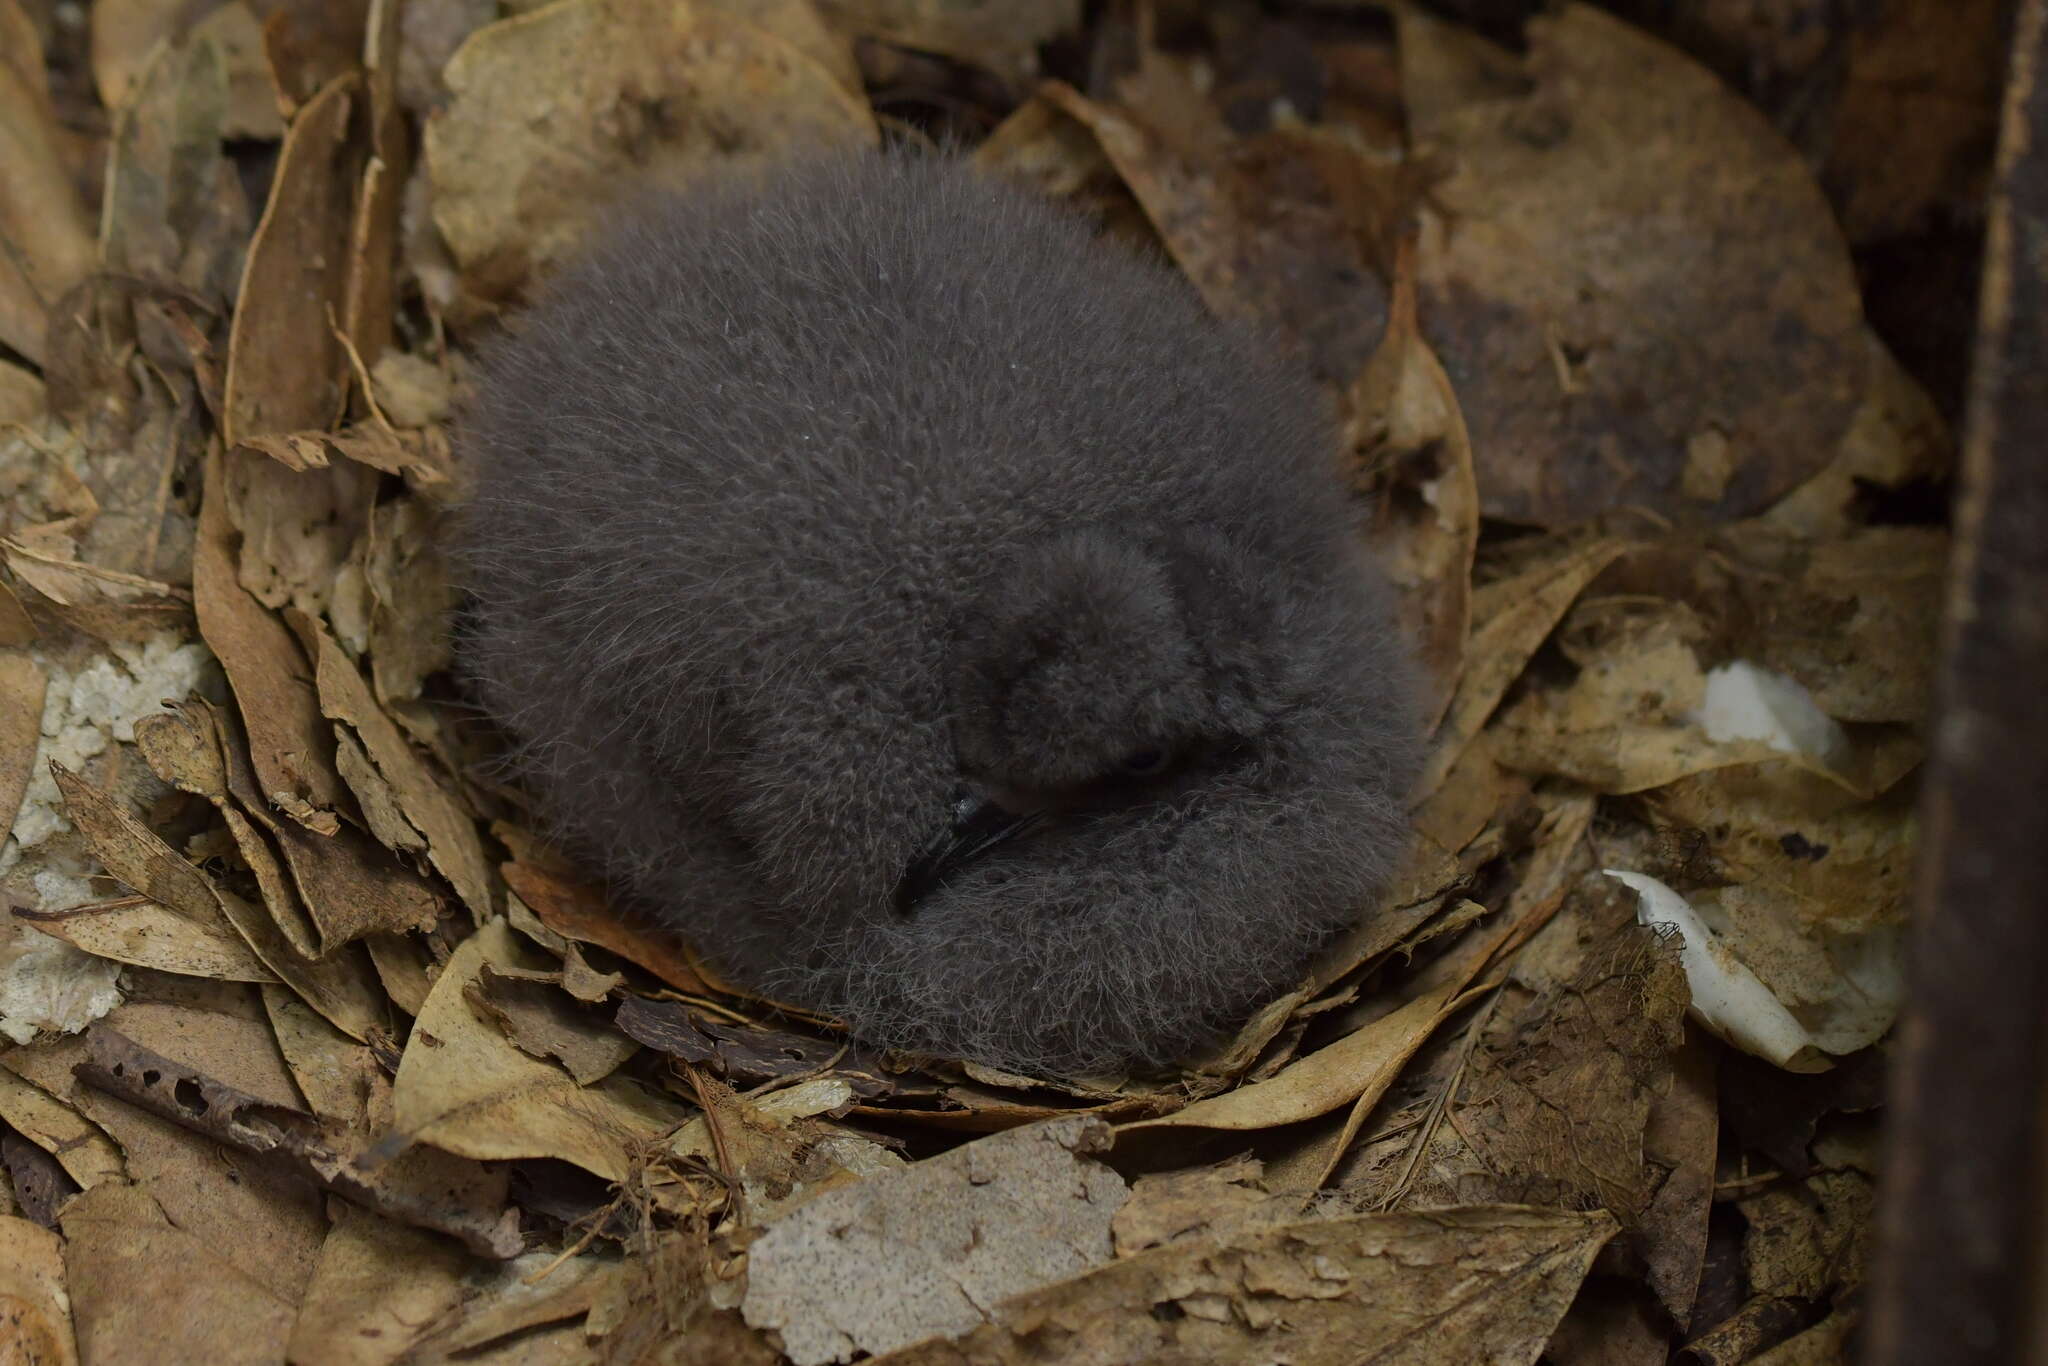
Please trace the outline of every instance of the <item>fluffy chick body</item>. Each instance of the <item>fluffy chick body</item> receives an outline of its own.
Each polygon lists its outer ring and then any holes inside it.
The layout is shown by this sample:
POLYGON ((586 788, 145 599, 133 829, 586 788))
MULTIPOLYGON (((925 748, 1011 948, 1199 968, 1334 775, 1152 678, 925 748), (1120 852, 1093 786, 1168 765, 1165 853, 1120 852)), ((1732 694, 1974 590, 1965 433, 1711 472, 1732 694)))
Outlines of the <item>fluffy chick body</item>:
POLYGON ((812 160, 645 200, 551 280, 513 333, 485 351, 461 442, 476 482, 460 545, 475 606, 461 652, 479 698, 515 740, 513 765, 555 831, 632 905, 756 990, 838 1015, 873 1042, 1071 1075, 1177 1059, 1295 980, 1316 948, 1367 910, 1402 850, 1416 737, 1405 660, 1383 584, 1361 547, 1324 402, 1256 336, 1210 319, 1177 274, 1098 240, 1072 215, 942 157, 872 156, 812 160), (905 871, 946 834, 965 791, 1056 817, 975 859, 905 907, 905 871), (1133 751, 1165 761, 1138 780, 1119 767, 1133 751))

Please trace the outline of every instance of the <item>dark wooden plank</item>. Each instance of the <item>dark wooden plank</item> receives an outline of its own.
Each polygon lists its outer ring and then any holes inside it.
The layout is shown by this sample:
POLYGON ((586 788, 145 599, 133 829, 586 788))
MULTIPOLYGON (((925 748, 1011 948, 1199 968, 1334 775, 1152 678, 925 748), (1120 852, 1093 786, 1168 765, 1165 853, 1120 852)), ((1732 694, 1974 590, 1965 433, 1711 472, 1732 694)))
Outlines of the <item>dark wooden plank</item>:
POLYGON ((2042 80, 2048 0, 2021 0, 2015 16, 2011 67, 1985 255, 1978 340, 1965 425, 1943 686, 1925 795, 1913 990, 1893 1086, 1889 1168, 1882 1192, 1881 1248, 1870 1303, 1864 1366, 2012 1366, 2048 1362, 2042 1309, 2048 1230, 2048 83, 2042 80))

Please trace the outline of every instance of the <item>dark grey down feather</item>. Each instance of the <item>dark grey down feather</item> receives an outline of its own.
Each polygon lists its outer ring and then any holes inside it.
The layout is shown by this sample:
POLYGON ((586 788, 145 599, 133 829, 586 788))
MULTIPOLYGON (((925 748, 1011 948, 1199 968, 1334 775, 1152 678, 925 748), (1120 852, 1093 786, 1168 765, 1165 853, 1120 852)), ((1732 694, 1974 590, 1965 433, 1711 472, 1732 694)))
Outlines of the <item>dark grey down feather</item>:
POLYGON ((1335 434, 1320 395, 1273 360, 1271 342, 1214 322, 1171 270, 1097 241, 1081 220, 942 157, 875 155, 810 162, 646 202, 553 279, 510 336, 487 350, 461 442, 478 490, 462 538, 475 609, 464 665, 485 705, 517 741, 515 768, 560 836, 642 914, 684 935, 718 967, 763 993, 839 1015, 867 1040, 1027 1070, 1072 1074, 1179 1059, 1297 980, 1317 948, 1368 910, 1407 840, 1403 800, 1417 747, 1404 647, 1337 472, 1335 434))

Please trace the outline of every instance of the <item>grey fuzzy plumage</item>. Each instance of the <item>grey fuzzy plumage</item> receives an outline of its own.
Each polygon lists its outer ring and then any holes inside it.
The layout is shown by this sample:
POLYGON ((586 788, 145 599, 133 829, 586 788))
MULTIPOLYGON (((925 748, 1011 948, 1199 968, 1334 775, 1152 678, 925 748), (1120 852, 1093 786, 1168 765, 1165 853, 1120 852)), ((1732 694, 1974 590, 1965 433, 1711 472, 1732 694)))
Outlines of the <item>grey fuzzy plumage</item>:
POLYGON ((476 478, 460 546, 476 608, 461 653, 480 700, 516 739, 514 765, 554 828, 643 914, 682 933, 722 969, 765 993, 838 1014, 873 1042, 1065 1074, 1175 1060, 1295 981, 1317 947, 1368 909, 1403 847, 1417 730, 1386 588, 1360 547, 1323 400, 1257 337, 1213 321, 1172 271, 1096 241, 1082 221, 947 158, 895 154, 818 159, 646 200, 550 282, 512 334, 486 349, 460 442, 476 478), (974 860, 906 911, 895 896, 906 869, 949 828, 961 784, 1008 802, 1058 806, 1059 818, 974 860), (1162 778, 1117 781, 1119 760, 1152 746, 1178 761, 1162 778))

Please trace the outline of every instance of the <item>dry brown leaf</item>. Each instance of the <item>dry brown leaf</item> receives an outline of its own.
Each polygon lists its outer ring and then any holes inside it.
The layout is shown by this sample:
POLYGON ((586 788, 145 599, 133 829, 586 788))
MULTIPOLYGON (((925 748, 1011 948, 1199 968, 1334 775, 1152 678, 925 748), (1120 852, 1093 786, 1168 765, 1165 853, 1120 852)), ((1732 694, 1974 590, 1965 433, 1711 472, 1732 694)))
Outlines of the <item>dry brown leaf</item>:
POLYGON ((427 127, 424 142, 435 220, 470 289, 489 299, 512 294, 572 245, 627 183, 672 183, 739 156, 771 155, 813 144, 870 145, 877 136, 868 108, 828 71, 781 38, 703 0, 572 0, 480 29, 465 42, 443 72, 453 100, 427 127))
POLYGON ((364 940, 380 979, 393 1004, 407 1015, 416 1017, 431 990, 430 969, 436 965, 418 936, 394 934, 375 934, 364 940))
POLYGON ((682 1122, 687 1111, 627 1079, 614 1076, 584 1089, 559 1067, 524 1054, 494 1025, 478 1018, 467 997, 488 965, 512 970, 521 966, 521 951, 505 921, 494 918, 462 943, 444 966, 412 1029, 394 1087, 395 1145, 423 1142, 464 1156, 488 1160, 524 1157, 558 1157, 614 1182, 626 1179, 636 1148, 682 1122))
POLYGON ((707 1071, 716 1078, 740 1086, 826 1074, 845 1081, 863 1098, 888 1094, 892 1088, 880 1060, 866 1048, 835 1038, 728 1020, 709 1010, 678 1000, 654 1000, 628 993, 620 1002, 614 1016, 618 1028, 641 1043, 707 1071))
POLYGON ((10 650, 0 652, 0 830, 11 830, 29 784, 39 743, 47 680, 41 668, 26 653, 10 650))
POLYGON ((1432 51, 1479 41, 1409 4, 1398 12, 1412 135, 1453 167, 1432 197, 1442 214, 1424 219, 1421 314, 1470 415, 1483 504, 1489 516, 1554 527, 1630 503, 1685 522, 1755 513, 1819 470, 1844 431, 1863 389, 1862 319, 1857 281, 1831 210, 1804 162, 1757 111, 1688 58, 1591 5, 1572 4, 1529 23, 1525 90, 1474 98, 1428 86, 1431 72, 1458 64, 1432 51))
POLYGON ((354 75, 335 78, 295 115, 285 139, 269 200, 248 252, 230 340, 222 429, 229 446, 251 436, 323 428, 342 412, 348 361, 333 328, 343 305, 349 223, 346 207, 353 195, 361 161, 349 142, 349 124, 360 83, 354 75))
POLYGON ((222 907, 217 888, 206 875, 172 849, 107 794, 54 762, 50 767, 64 800, 67 815, 87 840, 95 856, 110 875, 140 895, 166 907, 218 938, 235 938, 235 930, 222 907))
POLYGON ((1081 0, 818 0, 818 9, 840 30, 889 42, 917 51, 938 53, 1017 81, 1029 80, 1039 69, 1037 50, 1043 43, 1080 29, 1081 0))
POLYGON ((1598 792, 1622 796, 1664 786, 1695 773, 1772 758, 1775 752, 1760 740, 1716 740, 1690 718, 1706 697, 1706 672, 1698 656, 1707 627, 1683 605, 1595 599, 1582 602, 1565 620, 1566 652, 1581 669, 1570 688, 1534 690, 1502 714, 1493 730, 1495 754, 1502 764, 1525 773, 1562 776, 1598 792))
POLYGON ((119 1149, 104 1131, 66 1102, 26 1078, 0 1066, 0 1121, 51 1155, 83 1190, 109 1180, 126 1180, 126 1168, 119 1149))
POLYGON ((209 42, 217 47, 228 79, 228 101, 224 132, 233 139, 274 140, 283 137, 284 125, 275 88, 264 52, 262 29, 250 4, 232 0, 216 8, 192 29, 192 42, 209 42))
POLYGON ((393 341, 397 296, 398 240, 404 188, 413 170, 414 150, 400 107, 397 87, 404 5, 391 0, 370 0, 364 38, 365 88, 369 106, 370 151, 357 192, 349 236, 350 257, 340 324, 353 349, 352 362, 373 369, 393 341))
POLYGON ((204 1360, 212 1366, 272 1366, 283 1359, 295 1305, 218 1255, 221 1245, 173 1226, 146 1187, 108 1182, 80 1195, 64 1209, 65 1269, 82 1360, 110 1366, 157 1366, 161 1362, 204 1360))
POLYGON ((1846 233, 1857 245, 1924 232, 1928 221, 1961 205, 1980 203, 1989 162, 1982 150, 1995 140, 2000 88, 2009 42, 2006 13, 1996 4, 1972 0, 1967 3, 1889 6, 1856 18, 1846 39, 1827 59, 1841 61, 1839 94, 1828 116, 1824 180, 1831 187, 1846 233))
POLYGON ((1414 1000, 1369 1025, 1291 1064, 1272 1077, 1199 1102, 1168 1116, 1138 1121, 1127 1128, 1135 1129, 1159 1127, 1258 1130, 1312 1118, 1383 1092, 1418 1048, 1463 1005, 1457 988, 1444 988, 1414 1000))
POLYGON ((0 427, 16 424, 29 424, 43 415, 47 406, 46 390, 43 381, 33 372, 10 361, 0 360, 0 427))
POLYGON ((283 131, 275 94, 262 51, 260 28, 249 6, 240 0, 214 6, 167 3, 162 0, 111 0, 91 8, 91 66, 102 104, 110 111, 121 111, 137 93, 157 44, 165 40, 210 43, 217 47, 229 80, 227 132, 235 138, 276 139, 283 131))
POLYGON ((1605 538, 1565 550, 1561 555, 1478 591, 1472 598, 1473 634, 1465 653, 1468 664, 1438 730, 1436 746, 1416 787, 1418 800, 1432 796, 1524 670, 1528 662, 1587 585, 1627 549, 1626 543, 1605 538))
POLYGON ((854 52, 854 33, 847 25, 828 23, 822 7, 810 0, 713 0, 716 5, 732 15, 762 29, 796 49, 832 75, 849 92, 858 97, 864 94, 862 70, 854 52))
POLYGON ((48 309, 83 280, 96 263, 95 239, 91 224, 63 157, 55 114, 39 82, 26 78, 12 62, 0 62, 0 247, 0 341, 39 365, 45 359, 48 309))
POLYGON ((721 989, 706 981, 679 942, 670 942, 614 914, 598 889, 530 863, 506 863, 500 870, 506 884, 549 930, 573 941, 601 947, 643 968, 680 992, 702 995, 721 989))
POLYGON ((1853 1359, 1861 1315, 1854 1309, 1835 1312, 1818 1324, 1749 1359, 1748 1366, 1841 1366, 1853 1359))
POLYGON ((104 959, 178 974, 224 981, 266 983, 278 978, 230 927, 202 925, 158 902, 137 896, 50 913, 14 913, 37 930, 104 959))
POLYGON ((129 100, 158 42, 173 37, 179 25, 180 8, 163 0, 106 0, 91 7, 90 62, 101 103, 108 111, 119 111, 129 100))
POLYGON ((572 1257, 549 1269, 556 1258, 538 1254, 504 1266, 489 1280, 473 1277, 465 1287, 465 1299, 419 1332, 407 1361, 480 1363, 484 1366, 577 1366, 592 1359, 580 1325, 568 1323, 566 1335, 555 1335, 543 1326, 580 1318, 607 1294, 622 1268, 616 1259, 592 1255, 572 1257), (500 1351, 488 1346, 509 1338, 500 1351))
POLYGON ((137 747, 158 777, 180 789, 208 799, 220 814, 241 858, 258 884, 265 905, 295 952, 308 959, 317 955, 318 947, 305 908, 288 882, 276 851, 229 798, 227 772, 210 709, 203 702, 142 718, 134 726, 137 747))
POLYGON ((1748 1225, 1742 1251, 1747 1280, 1757 1296, 1811 1301, 1859 1288, 1865 1280, 1872 1233, 1873 1187, 1867 1174, 1853 1170, 1818 1171, 1801 1183, 1782 1183, 1736 1201, 1748 1225))
POLYGON ((188 632, 193 608, 190 593, 169 584, 77 561, 68 555, 51 554, 26 533, 0 542, 8 566, 19 583, 31 589, 50 605, 55 615, 79 629, 110 642, 139 642, 165 630, 183 634, 188 632))
POLYGON ((371 1049, 343 1035, 291 992, 273 985, 262 988, 263 1005, 280 1053, 307 1108, 322 1119, 346 1125, 362 1122, 376 1064, 371 1049))
POLYGON ((1595 873, 1580 881, 1562 914, 1528 945, 1499 997, 1475 1019, 1461 1059, 1444 1079, 1426 1078, 1417 1129, 1382 1121, 1387 1136, 1360 1151, 1345 1187, 1380 1205, 1425 1208, 1484 1200, 1609 1210, 1630 1224, 1644 1211, 1663 1173, 1644 1162, 1643 1135, 1651 1105, 1668 1084, 1688 998, 1675 947, 1634 923, 1632 899, 1595 873))
POLYGON ((1441 719, 1456 690, 1471 622, 1471 572, 1479 534, 1479 497, 1474 475, 1472 441, 1448 375, 1417 329, 1413 247, 1405 238, 1398 253, 1386 334, 1350 392, 1351 428, 1347 441, 1359 463, 1353 480, 1362 487, 1383 489, 1382 523, 1375 541, 1381 562, 1400 595, 1403 621, 1415 642, 1425 682, 1424 716, 1432 726, 1441 719))
POLYGON ((1527 800, 1531 785, 1526 777, 1512 773, 1496 762, 1491 731, 1482 731, 1462 752, 1426 799, 1412 813, 1417 831, 1439 848, 1461 854, 1477 840, 1492 822, 1527 800))
POLYGON ((447 534, 440 515, 420 498, 403 498, 383 503, 374 510, 366 535, 368 545, 365 572, 372 600, 369 636, 373 683, 378 699, 387 706, 418 699, 426 676, 451 667, 450 618, 458 600, 445 553, 447 534))
MULTIPOLYGON (((1937 528, 1871 527, 1840 537, 1783 547, 1785 577, 1750 576, 1739 609, 1752 617, 1737 646, 1739 652, 1802 683, 1822 710, 1842 722, 1923 724, 1932 714, 1933 675, 1939 657, 1938 628, 1950 549, 1947 532, 1937 528)), ((1778 548, 1757 548, 1758 560, 1778 548)))
POLYGON ((1896 489, 1918 481, 1932 482, 1947 477, 1955 461, 1955 439, 1931 397, 1873 333, 1866 331, 1867 385, 1856 412, 1827 466, 1765 513, 1765 520, 1813 538, 1845 535, 1865 525, 1863 506, 1867 489, 1896 489))
POLYGON ((430 929, 438 918, 439 902, 421 881, 351 826, 325 837, 275 817, 257 792, 247 756, 229 720, 206 703, 192 703, 136 724, 137 742, 160 778, 205 797, 219 809, 246 860, 264 881, 259 861, 269 857, 268 847, 244 819, 251 816, 276 841, 293 884, 273 899, 270 885, 265 883, 266 900, 293 947, 305 958, 319 958, 370 934, 430 929))
POLYGON ((332 1224, 292 1329, 287 1358, 298 1366, 389 1366, 410 1346, 422 1328, 460 1302, 464 1277, 473 1263, 452 1240, 402 1225, 337 1199, 328 1203, 332 1224))
POLYGON ((241 444, 244 449, 259 452, 295 471, 327 467, 335 454, 379 472, 404 475, 415 489, 444 488, 452 479, 451 458, 445 434, 436 429, 421 431, 387 430, 373 422, 332 432, 299 432, 251 437, 241 444))
POLYGON ((92 786, 60 768, 55 772, 72 818, 89 835, 95 853, 111 874, 140 894, 165 905, 218 938, 231 928, 275 975, 346 1032, 360 1039, 385 1021, 384 998, 358 955, 347 951, 316 962, 300 955, 267 912, 209 879, 92 786))
POLYGON ((556 1061, 583 1087, 614 1072, 640 1048, 638 1042, 616 1030, 605 1016, 581 1010, 560 986, 560 974, 533 974, 529 968, 512 972, 486 964, 468 998, 471 1005, 494 1021, 510 1042, 532 1057, 556 1061))
POLYGON ((1075 1117, 998 1135, 854 1185, 824 1192, 770 1227, 750 1248, 743 1313, 750 1326, 777 1331, 786 1353, 801 1366, 847 1360, 857 1352, 881 1353, 935 1334, 961 1333, 984 1321, 985 1307, 1110 1260, 1110 1222, 1127 1193, 1120 1176, 1083 1156, 1109 1147, 1111 1132, 1101 1121, 1075 1117))
POLYGON ((369 758, 353 731, 343 728, 336 728, 336 767, 340 776, 360 804, 363 819, 373 837, 392 851, 407 854, 421 854, 427 849, 426 841, 406 817, 395 791, 369 758))
MULTIPOLYGON (((147 50, 126 103, 118 107, 109 157, 100 247, 103 267, 148 281, 155 291, 170 284, 206 310, 225 310, 233 297, 251 224, 250 206, 235 166, 223 152, 233 97, 225 44, 197 38, 147 50)), ((202 354, 212 364, 204 327, 192 321, 187 354, 202 354)), ((147 295, 138 298, 133 310, 138 331, 154 306, 147 295)), ((155 315, 169 324, 169 313, 155 315)))
POLYGON ((315 615, 324 611, 339 571, 368 522, 378 480, 375 472, 351 460, 298 473, 253 450, 231 449, 222 459, 230 512, 242 536, 238 567, 239 583, 260 602, 273 609, 291 605, 315 615))
POLYGON ((874 1366, 993 1366, 1042 1360, 1047 1344, 1061 1344, 1093 1361, 1198 1361, 1223 1366, 1260 1366, 1281 1359, 1295 1366, 1345 1366, 1368 1359, 1376 1366, 1431 1366, 1446 1362, 1533 1366, 1599 1250, 1616 1229, 1611 1215, 1478 1206, 1429 1212, 1311 1219, 1221 1240, 1195 1239, 1160 1247, 986 1309, 987 1322, 957 1342, 935 1341, 874 1358, 874 1366))
POLYGON ((489 872, 474 821, 373 697, 369 686, 330 633, 318 623, 294 614, 292 621, 317 654, 317 682, 323 714, 352 728, 407 821, 426 840, 426 857, 454 888, 479 923, 494 912, 489 872))
POLYGON ((1647 1284, 1681 1333, 1689 1328, 1707 1250, 1709 1214, 1715 1191, 1715 1164, 1721 1135, 1716 1093, 1717 1050, 1695 1031, 1673 1057, 1672 1087, 1652 1104, 1643 1137, 1645 1159, 1666 1173, 1631 1235, 1642 1255, 1647 1284))
POLYGON ((72 1325, 71 1299, 65 1288, 64 1242, 56 1233, 26 1219, 0 1215, 0 1327, 4 1327, 7 1341, 0 1351, 10 1366, 75 1366, 79 1359, 72 1325))
POLYGON ((818 1077, 754 1099, 743 1098, 716 1080, 695 1072, 691 1077, 704 1112, 684 1124, 664 1147, 670 1173, 681 1158, 686 1172, 678 1190, 657 1179, 648 1186, 656 1204, 686 1214, 702 1208, 702 1197, 687 1173, 693 1161, 712 1168, 730 1186, 733 1217, 743 1226, 766 1226, 821 1193, 861 1179, 902 1169, 905 1159, 871 1139, 816 1118, 846 1109, 854 1089, 839 1077, 818 1077))
MULTIPOLYGON (((1132 1182, 1130 1196, 1113 1219, 1112 1230, 1117 1257, 1128 1257, 1184 1238, 1209 1235, 1221 1228, 1238 1229, 1276 1207, 1275 1198, 1263 1185, 1263 1163, 1247 1154, 1217 1164, 1144 1175, 1132 1182)), ((1283 1212, 1267 1221, 1274 1224, 1296 1222, 1304 1212, 1298 1192, 1281 1197, 1276 1206, 1283 1212)))
POLYGON ((1090 99, 1059 81, 1046 82, 1040 97, 1089 128, 1149 218, 1169 252, 1218 316, 1247 319, 1277 331, 1300 355, 1294 358, 1319 379, 1340 387, 1350 385, 1374 350, 1387 311, 1383 289, 1361 254, 1357 231, 1331 204, 1323 179, 1289 142, 1270 142, 1253 153, 1235 146, 1220 117, 1181 65, 1150 52, 1138 72, 1118 84, 1123 107, 1090 99))
POLYGON ((346 792, 335 770, 334 732, 321 715, 312 669, 289 631, 238 584, 234 563, 233 529, 227 506, 223 464, 217 447, 207 458, 199 540, 195 554, 195 600, 201 633, 229 676, 248 738, 250 757, 266 802, 317 833, 332 834, 339 824, 334 813, 346 803, 346 792))
POLYGON ((11 65, 43 98, 48 99, 48 72, 45 65, 46 55, 37 27, 17 0, 0 0, 0 55, 0 63, 11 65))
POLYGON ((1704 773, 1661 788, 1653 797, 1653 812, 1709 860, 1720 886, 1686 892, 1686 898, 1827 1052, 1846 1055, 1869 1045, 1889 1030, 1903 996, 1904 936, 1913 865, 1912 794, 1901 789, 1869 803, 1790 763, 1774 762, 1704 773))

